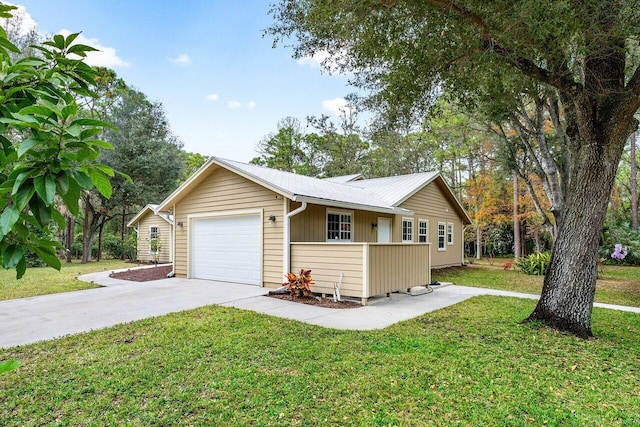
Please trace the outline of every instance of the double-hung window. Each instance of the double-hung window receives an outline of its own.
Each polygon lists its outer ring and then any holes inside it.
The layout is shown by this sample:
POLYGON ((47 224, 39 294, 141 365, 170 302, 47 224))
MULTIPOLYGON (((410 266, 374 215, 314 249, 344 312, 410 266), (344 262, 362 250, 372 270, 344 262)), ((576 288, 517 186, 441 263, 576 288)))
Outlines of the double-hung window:
POLYGON ((438 251, 445 251, 446 249, 446 223, 442 222, 438 222, 438 251))
POLYGON ((345 212, 333 212, 329 211, 327 214, 327 241, 339 241, 348 242, 352 241, 352 214, 345 212))
POLYGON ((403 218, 402 221, 402 242, 413 242, 413 219, 411 218, 403 218))
POLYGON ((150 227, 149 230, 149 235, 150 253, 154 254, 154 253, 158 252, 159 246, 159 228, 157 227, 150 227))
POLYGON ((428 241, 428 220, 419 220, 418 223, 418 242, 421 243, 427 243, 428 241))
POLYGON ((452 245, 454 244, 453 229, 454 226, 453 223, 448 223, 447 226, 447 243, 448 245, 452 245))

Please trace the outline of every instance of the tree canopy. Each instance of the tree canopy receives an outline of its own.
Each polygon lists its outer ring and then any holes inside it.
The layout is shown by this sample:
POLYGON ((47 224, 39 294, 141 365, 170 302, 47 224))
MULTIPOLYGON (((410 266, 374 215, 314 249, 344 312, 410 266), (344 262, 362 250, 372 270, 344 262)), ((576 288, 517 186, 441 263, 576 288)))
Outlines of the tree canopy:
POLYGON ((420 122, 436 97, 443 92, 473 107, 492 102, 491 109, 506 114, 515 110, 522 94, 545 93, 553 107, 562 114, 557 124, 566 163, 561 185, 567 193, 561 209, 555 216, 558 230, 552 256, 538 305, 529 318, 584 337, 591 336, 591 314, 596 283, 599 239, 608 201, 627 136, 638 126, 633 114, 640 108, 640 75, 637 32, 640 22, 636 1, 601 0, 553 1, 512 0, 508 1, 456 0, 366 0, 362 1, 282 0, 270 9, 275 21, 267 31, 277 43, 293 43, 294 56, 300 58, 322 52, 329 54, 324 64, 329 69, 352 73, 351 83, 370 92, 365 104, 377 111, 380 121, 393 128, 420 122))

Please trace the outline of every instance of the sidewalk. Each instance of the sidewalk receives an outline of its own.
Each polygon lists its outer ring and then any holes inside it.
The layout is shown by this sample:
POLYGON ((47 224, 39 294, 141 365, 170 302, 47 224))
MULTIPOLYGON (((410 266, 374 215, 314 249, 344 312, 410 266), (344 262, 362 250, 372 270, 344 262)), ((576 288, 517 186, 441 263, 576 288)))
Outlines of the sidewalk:
MULTIPOLYGON (((101 288, 4 301, 0 301, 0 347, 11 347, 107 327, 119 324, 213 304, 222 306, 239 308, 329 328, 349 330, 367 330, 380 329, 457 303, 478 295, 491 295, 538 299, 537 295, 453 285, 440 287, 435 285, 433 293, 416 296, 394 293, 391 298, 381 298, 366 306, 353 309, 334 309, 312 306, 266 297, 268 289, 255 286, 202 280, 174 278, 140 283, 109 278, 110 271, 80 276, 81 280, 97 283, 106 286, 101 288)), ((640 313, 640 308, 596 303, 597 307, 640 313)))

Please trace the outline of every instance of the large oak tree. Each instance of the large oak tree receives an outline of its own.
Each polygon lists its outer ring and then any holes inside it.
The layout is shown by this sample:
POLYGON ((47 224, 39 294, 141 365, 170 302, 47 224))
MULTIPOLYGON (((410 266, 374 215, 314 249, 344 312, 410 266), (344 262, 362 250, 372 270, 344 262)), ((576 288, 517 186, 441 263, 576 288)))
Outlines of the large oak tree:
POLYGON ((474 0, 280 0, 271 10, 275 22, 267 31, 278 43, 293 44, 294 56, 300 58, 321 52, 330 53, 327 65, 334 69, 351 72, 353 84, 370 91, 369 103, 388 121, 403 121, 420 118, 433 101, 434 94, 443 89, 461 99, 503 98, 507 104, 519 94, 521 88, 536 83, 555 91, 560 108, 567 156, 566 199, 557 218, 557 238, 539 302, 529 318, 583 337, 591 336, 591 316, 596 284, 598 242, 617 168, 627 137, 638 126, 633 116, 640 106, 640 70, 636 56, 640 23, 636 0, 502 0, 496 1, 474 0))

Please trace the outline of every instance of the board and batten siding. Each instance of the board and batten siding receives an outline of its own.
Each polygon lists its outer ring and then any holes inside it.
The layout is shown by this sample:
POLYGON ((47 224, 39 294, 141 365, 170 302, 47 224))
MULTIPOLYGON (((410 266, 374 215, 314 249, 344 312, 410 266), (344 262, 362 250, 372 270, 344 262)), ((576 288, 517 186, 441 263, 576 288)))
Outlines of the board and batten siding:
POLYGON ((341 294, 347 296, 361 298, 364 278, 363 273, 363 245, 352 243, 307 243, 291 243, 291 270, 296 273, 303 269, 311 269, 311 275, 315 283, 311 288, 314 293, 321 293, 332 294, 334 283, 338 283, 342 273, 341 294))
POLYGON ((150 212, 145 215, 134 225, 138 229, 137 244, 137 260, 146 262, 155 261, 154 254, 151 253, 150 236, 150 227, 158 227, 160 238, 160 250, 158 256, 158 262, 163 263, 171 262, 171 225, 165 220, 150 212))
POLYGON ((335 284, 340 283, 340 295, 363 299, 364 304, 368 298, 408 289, 414 286, 425 285, 430 282, 429 253, 429 244, 381 243, 345 243, 299 242, 291 244, 291 260, 292 270, 297 272, 301 269, 311 270, 311 275, 315 283, 311 288, 314 293, 333 294, 335 284))
POLYGON ((271 287, 279 286, 284 281, 283 272, 283 238, 284 204, 282 196, 241 176, 222 168, 217 168, 175 205, 175 224, 182 223, 182 227, 176 225, 175 238, 175 271, 177 277, 187 277, 188 273, 187 255, 188 257, 189 215, 201 215, 262 209, 263 227, 263 245, 262 268, 263 285, 271 287), (276 221, 268 221, 271 215, 276 216, 276 221))
MULTIPOLYGON (((349 212, 353 214, 352 219, 353 242, 377 242, 377 229, 372 225, 377 223, 378 217, 388 217, 393 219, 393 215, 383 214, 368 211, 344 209, 312 204, 308 204, 307 209, 291 218, 291 242, 326 242, 327 232, 327 212, 349 212)), ((300 203, 290 202, 290 210, 293 210, 300 206, 300 203)))
MULTIPOLYGON (((463 237, 463 223, 453 203, 446 197, 439 181, 434 181, 426 186, 403 202, 400 206, 412 211, 416 214, 409 217, 414 219, 413 236, 413 241, 418 242, 418 220, 423 219, 429 220, 428 240, 431 244, 431 268, 440 268, 459 265, 463 263, 462 251, 463 237), (445 231, 445 251, 438 251, 438 222, 453 223, 453 245, 446 244, 446 228, 445 231)), ((401 238, 402 217, 399 216, 393 225, 393 240, 398 242, 401 238)))

